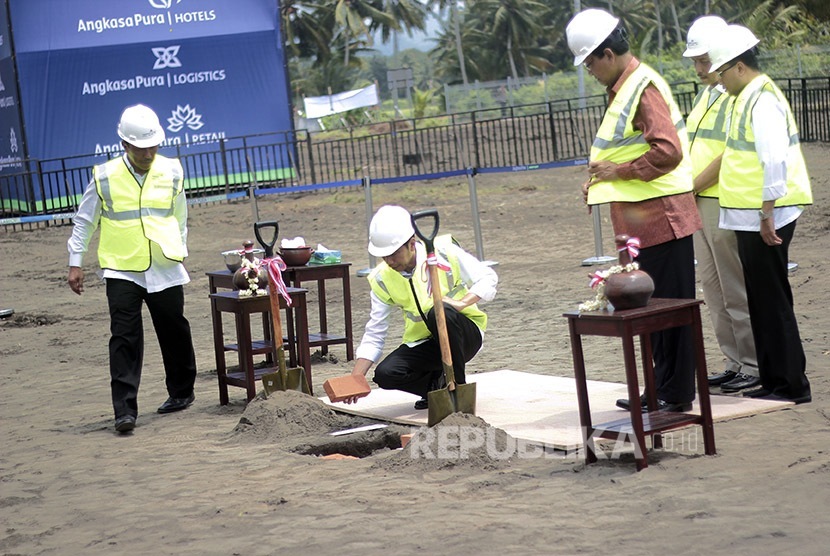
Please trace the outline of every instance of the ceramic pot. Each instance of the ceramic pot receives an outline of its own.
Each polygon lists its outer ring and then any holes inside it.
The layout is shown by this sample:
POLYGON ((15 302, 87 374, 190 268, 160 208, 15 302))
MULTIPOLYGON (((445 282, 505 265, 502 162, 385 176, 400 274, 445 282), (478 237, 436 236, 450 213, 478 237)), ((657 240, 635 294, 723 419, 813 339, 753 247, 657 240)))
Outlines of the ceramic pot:
MULTIPOLYGON (((643 270, 634 270, 610 275, 605 282, 605 295, 615 310, 621 310, 637 308, 646 306, 654 291, 654 284, 652 278, 643 270)), ((629 235, 619 235, 615 237, 620 266, 624 266, 631 263, 632 259, 627 246, 629 235)))
MULTIPOLYGON (((246 290, 250 288, 249 280, 255 272, 257 279, 257 289, 265 289, 268 284, 268 277, 267 270, 264 265, 259 264, 254 268, 248 268, 242 266, 234 272, 232 280, 236 289, 242 290, 246 290)), ((259 261, 255 257, 253 246, 253 241, 248 240, 243 243, 243 250, 240 257, 252 262, 259 261)))

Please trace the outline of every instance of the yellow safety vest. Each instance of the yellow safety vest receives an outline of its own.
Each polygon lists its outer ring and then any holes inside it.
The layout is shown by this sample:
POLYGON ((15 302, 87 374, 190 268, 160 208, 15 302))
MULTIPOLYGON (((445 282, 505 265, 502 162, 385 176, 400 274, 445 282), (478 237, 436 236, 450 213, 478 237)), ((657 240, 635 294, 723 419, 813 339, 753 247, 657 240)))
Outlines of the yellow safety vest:
POLYGON ((672 120, 678 130, 683 156, 681 163, 671 172, 648 182, 634 179, 602 181, 595 182, 588 190, 588 204, 593 205, 612 202, 635 202, 693 191, 693 185, 687 135, 684 131, 685 123, 668 85, 660 75, 644 63, 640 64, 623 84, 605 114, 591 149, 590 158, 595 161, 606 160, 619 164, 629 162, 638 158, 648 151, 650 147, 640 131, 634 128, 633 123, 642 93, 649 84, 653 84, 659 91, 669 107, 672 120))
POLYGON ((94 167, 93 172, 98 194, 102 202, 101 227, 98 255, 101 268, 139 272, 147 270, 151 263, 150 241, 158 244, 166 258, 181 262, 188 253, 183 241, 179 224, 174 215, 174 201, 183 189, 183 170, 178 160, 157 155, 141 187, 121 156, 94 167))
MULTIPOLYGON (((694 101, 693 107, 687 118, 687 127, 690 144, 690 151, 693 176, 697 176, 714 160, 724 152, 726 137, 726 122, 732 99, 729 95, 714 87, 708 86, 698 93, 694 101)), ((718 182, 699 193, 700 197, 718 198, 719 194, 718 182)))
POLYGON ((736 97, 733 104, 725 150, 723 155, 719 179, 720 183, 720 207, 734 209, 758 209, 762 208, 764 174, 762 165, 757 155, 752 125, 752 110, 760 95, 765 91, 772 92, 785 107, 789 139, 789 147, 787 153, 787 194, 775 201, 775 207, 810 205, 813 201, 809 177, 800 144, 796 122, 785 96, 769 77, 762 74, 753 79, 736 97))
MULTIPOLYGON (((431 335, 418 309, 419 304, 425 316, 433 306, 432 296, 427 292, 427 283, 428 269, 424 266, 415 268, 411 281, 417 296, 418 303, 413 296, 410 281, 399 272, 388 266, 385 262, 381 262, 369 275, 368 279, 373 292, 385 303, 401 307, 405 322, 402 343, 407 343, 425 339, 431 335)), ((447 271, 439 270, 439 278, 442 296, 448 296, 454 299, 461 299, 469 292, 461 278, 459 260, 446 248, 453 242, 450 234, 436 237, 434 244, 439 255, 449 262, 451 270, 447 271)), ((486 330, 487 315, 478 308, 477 304, 473 304, 460 312, 472 320, 482 330, 486 330)))

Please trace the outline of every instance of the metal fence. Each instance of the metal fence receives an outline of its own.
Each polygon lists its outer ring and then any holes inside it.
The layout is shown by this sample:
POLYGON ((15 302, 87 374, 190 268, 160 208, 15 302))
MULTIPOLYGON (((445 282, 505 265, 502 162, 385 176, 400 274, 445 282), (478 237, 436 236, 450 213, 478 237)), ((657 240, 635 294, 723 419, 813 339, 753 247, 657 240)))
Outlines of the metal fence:
MULTIPOLYGON (((345 131, 310 133, 303 130, 224 139, 214 143, 165 147, 161 153, 179 158, 184 166, 189 199, 196 201, 215 201, 253 193, 258 188, 287 192, 335 186, 363 178, 426 179, 429 175, 466 169, 498 169, 586 158, 604 112, 607 99, 602 95, 585 98, 480 110, 437 117, 381 123, 345 131)), ((91 176, 91 166, 107 159, 107 154, 43 161, 26 161, 21 172, 0 177, 0 224, 6 227, 21 228, 68 223, 91 176)), ((777 80, 796 114, 802 141, 830 142, 830 77, 777 80)), ((681 110, 687 114, 700 85, 691 81, 673 86, 681 110)))

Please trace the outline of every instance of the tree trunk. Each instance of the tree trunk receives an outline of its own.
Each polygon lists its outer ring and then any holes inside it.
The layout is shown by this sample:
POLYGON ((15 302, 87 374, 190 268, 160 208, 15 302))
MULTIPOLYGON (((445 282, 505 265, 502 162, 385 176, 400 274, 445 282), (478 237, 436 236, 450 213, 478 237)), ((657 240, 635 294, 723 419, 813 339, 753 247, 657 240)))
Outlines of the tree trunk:
POLYGON ((514 80, 518 80, 518 76, 514 58, 512 50, 512 38, 508 33, 507 42, 507 50, 510 67, 512 76, 514 80))
POLYGON ((682 31, 680 26, 677 12, 675 2, 675 0, 670 0, 670 6, 673 18, 676 33, 677 43, 683 43, 682 31))
POLYGON ((467 86, 468 82, 466 71, 465 60, 462 48, 460 27, 459 18, 457 7, 455 2, 450 2, 451 14, 454 24, 454 30, 456 41, 456 47, 461 73, 463 84, 467 86))

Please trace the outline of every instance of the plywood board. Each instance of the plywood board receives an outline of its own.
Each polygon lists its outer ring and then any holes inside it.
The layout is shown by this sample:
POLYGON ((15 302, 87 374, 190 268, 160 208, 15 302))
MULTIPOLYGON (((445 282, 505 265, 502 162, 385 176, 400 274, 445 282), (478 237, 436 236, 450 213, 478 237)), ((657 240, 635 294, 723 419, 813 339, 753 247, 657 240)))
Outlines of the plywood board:
MULTIPOLYGON (((549 376, 510 370, 500 370, 469 375, 468 381, 477 383, 477 415, 494 427, 502 429, 515 438, 554 449, 570 451, 581 447, 581 437, 575 382, 573 378, 549 376)), ((351 405, 329 402, 327 397, 319 398, 338 411, 406 425, 423 426, 427 424, 427 410, 414 410, 415 395, 404 392, 374 388, 370 395, 351 405)), ((792 402, 755 399, 737 396, 711 395, 713 420, 716 422, 778 410, 791 406, 792 402)), ((616 407, 614 402, 619 398, 627 398, 627 386, 623 384, 587 380, 592 418, 594 425, 625 418, 626 412, 616 407)), ((695 403, 691 413, 700 411, 695 403)))

